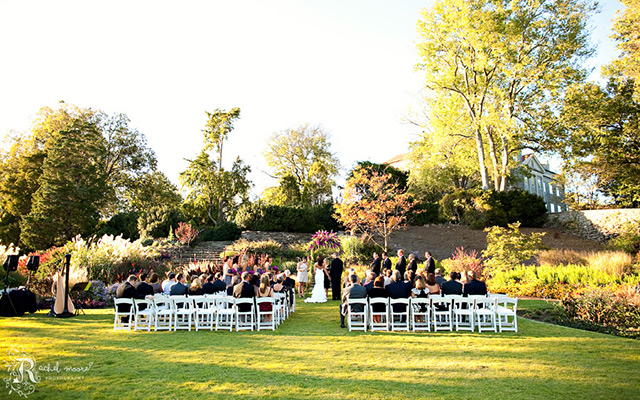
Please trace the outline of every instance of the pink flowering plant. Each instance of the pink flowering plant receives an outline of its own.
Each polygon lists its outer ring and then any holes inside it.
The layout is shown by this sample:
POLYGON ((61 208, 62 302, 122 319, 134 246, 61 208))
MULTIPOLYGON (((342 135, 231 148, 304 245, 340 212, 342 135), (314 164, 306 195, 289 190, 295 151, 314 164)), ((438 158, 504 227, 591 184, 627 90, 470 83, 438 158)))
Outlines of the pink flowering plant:
POLYGON ((340 240, 338 237, 336 232, 330 231, 320 230, 315 233, 309 245, 308 251, 312 252, 317 251, 321 249, 328 249, 336 251, 340 254, 343 252, 340 240))

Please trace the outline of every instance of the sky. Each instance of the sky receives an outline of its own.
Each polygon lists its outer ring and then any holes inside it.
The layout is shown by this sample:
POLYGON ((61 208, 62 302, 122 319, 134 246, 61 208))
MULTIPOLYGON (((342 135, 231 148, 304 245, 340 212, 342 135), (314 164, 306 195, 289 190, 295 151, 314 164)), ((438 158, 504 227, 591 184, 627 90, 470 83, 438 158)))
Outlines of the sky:
MULTIPOLYGON (((420 130, 405 121, 410 109, 417 106, 417 98, 423 86, 422 74, 413 70, 418 61, 416 24, 422 9, 430 5, 432 0, 349 0, 121 1, 0 1, 0 135, 28 130, 38 110, 43 106, 56 107, 59 101, 108 112, 127 114, 135 128, 144 134, 157 157, 159 169, 178 185, 178 174, 187 167, 186 159, 195 157, 203 146, 202 130, 206 122, 206 111, 239 107, 242 114, 224 147, 223 163, 229 167, 237 155, 252 167, 253 197, 258 196, 267 187, 277 185, 264 159, 268 138, 275 133, 307 123, 321 126, 331 136, 331 148, 341 161, 343 175, 358 161, 382 162, 409 150, 409 143, 418 139, 420 130)), ((594 69, 590 79, 599 80, 600 66, 616 57, 615 46, 610 39, 612 17, 621 4, 615 0, 601 1, 601 13, 592 19, 593 40, 599 51, 590 64, 594 69)))

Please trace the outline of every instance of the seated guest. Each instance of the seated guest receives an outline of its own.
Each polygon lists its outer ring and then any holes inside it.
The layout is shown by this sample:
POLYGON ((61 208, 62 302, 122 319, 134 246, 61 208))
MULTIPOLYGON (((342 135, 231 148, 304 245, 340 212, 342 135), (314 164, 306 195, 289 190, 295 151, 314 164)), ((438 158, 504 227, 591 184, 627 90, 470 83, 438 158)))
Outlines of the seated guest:
MULTIPOLYGON (((384 286, 385 280, 385 276, 379 276, 374 280, 373 284, 373 288, 367 291, 367 295, 370 299, 375 298, 388 298, 389 294, 388 290, 384 286)), ((372 311, 375 313, 381 313, 385 311, 386 307, 381 304, 374 304, 372 307, 372 311)), ((373 322, 380 323, 380 316, 373 316, 373 322)))
POLYGON ((429 292, 429 294, 439 295, 441 290, 439 284, 438 286, 436 278, 433 273, 429 273, 427 277, 426 286, 426 288, 429 292))
POLYGON ((147 273, 142 273, 139 280, 136 284, 135 287, 138 292, 139 293, 145 296, 148 295, 153 295, 154 291, 153 287, 146 282, 147 277, 147 273))
POLYGON ((441 270, 440 268, 436 268, 435 273, 436 280, 439 286, 442 287, 442 284, 447 281, 446 280, 441 274, 441 270))
POLYGON ((232 280, 231 284, 227 287, 226 291, 228 296, 233 296, 233 292, 234 288, 237 284, 241 283, 241 279, 240 276, 236 275, 234 275, 232 279, 232 280))
POLYGON ((463 292, 465 296, 472 295, 487 295, 487 290, 485 282, 480 281, 476 279, 475 271, 467 271, 467 283, 464 284, 463 288, 463 292))
MULTIPOLYGON (((428 298, 429 292, 427 288, 425 280, 422 275, 418 275, 414 283, 415 285, 411 292, 411 298, 428 298)), ((416 309, 414 305, 414 311, 422 313, 426 312, 429 306, 426 304, 422 304, 416 309)))
MULTIPOLYGON (((342 296, 342 302, 340 308, 340 315, 341 327, 344 328, 344 318, 348 310, 348 299, 365 298, 367 297, 366 289, 358 283, 358 277, 355 273, 350 276, 350 285, 346 287, 343 291, 342 296)), ((352 308, 356 312, 360 312, 364 311, 362 305, 357 305, 352 308)))
POLYGON ((383 275, 385 279, 385 287, 389 285, 392 281, 392 270, 390 269, 384 269, 383 271, 383 275))
POLYGON ((190 296, 194 296, 203 295, 204 293, 202 282, 201 282, 200 278, 195 278, 192 282, 190 286, 189 285, 188 293, 190 296))
POLYGON ((416 275, 416 273, 412 270, 407 270, 405 274, 405 281, 411 283, 411 287, 413 288, 416 275))
POLYGON ((186 295, 188 291, 188 288, 185 283, 186 279, 183 273, 179 273, 176 277, 177 282, 170 287, 169 295, 186 295))
POLYGON ((159 282, 159 276, 157 273, 153 272, 150 276, 149 283, 152 287, 154 291, 154 293, 163 293, 162 286, 159 282))
POLYGON ((257 288, 260 284, 260 277, 256 274, 251 273, 253 272, 249 272, 250 276, 249 277, 249 283, 253 286, 257 288))
POLYGON ((361 281, 360 284, 363 286, 371 280, 370 277, 370 275, 372 271, 371 269, 366 269, 365 272, 364 276, 361 281))
POLYGON ((373 288, 373 284, 376 278, 376 274, 372 271, 371 270, 367 270, 367 275, 365 280, 363 280, 362 285, 367 291, 367 292, 373 288))
POLYGON ((294 280, 290 277, 291 273, 291 271, 290 270, 286 270, 284 271, 285 277, 283 284, 283 285, 287 287, 294 288, 295 286, 295 280, 294 280))
POLYGON ((208 275, 206 279, 204 285, 203 283, 202 287, 204 294, 212 294, 216 293, 215 288, 213 281, 214 279, 214 275, 208 275))
MULTIPOLYGON (((249 280, 251 277, 253 275, 246 271, 241 274, 241 282, 233 287, 233 296, 236 298, 256 298, 257 288, 250 283, 249 280)), ((248 312, 252 307, 248 304, 240 304, 238 310, 241 312, 248 312)), ((268 283, 268 277, 266 277, 267 281, 268 283)))
POLYGON ((276 279, 276 283, 272 285, 272 288, 274 292, 282 293, 285 289, 285 287, 283 283, 284 281, 284 275, 282 274, 280 275, 278 275, 276 279))
POLYGON ((163 282, 163 292, 165 295, 169 295, 171 287, 176 284, 176 275, 172 272, 168 274, 168 279, 163 282))
MULTIPOLYGON (((138 279, 135 275, 130 275, 126 282, 118 286, 116 290, 116 298, 143 299, 147 298, 145 297, 153 298, 153 296, 146 296, 140 293, 136 290, 135 285, 138 279)), ((130 311, 131 307, 130 305, 118 305, 118 312, 126 312, 130 311)), ((123 319, 124 322, 128 322, 128 319, 123 319)))
MULTIPOLYGON (((389 297, 393 299, 406 299, 410 297, 411 293, 411 284, 407 285, 402 279, 400 271, 395 270, 392 277, 393 281, 386 288, 389 293, 389 297)), ((396 304, 392 306, 394 307, 394 312, 406 312, 406 306, 401 304, 396 304)))
MULTIPOLYGON (((260 279, 260 285, 258 289, 257 296, 258 298, 263 297, 273 297, 274 289, 270 285, 270 278, 269 274, 263 274, 260 279)), ((272 304, 268 303, 262 303, 259 305, 260 311, 265 312, 272 311, 272 304)))
POLYGON ((224 292, 226 290, 226 286, 223 280, 222 279, 222 273, 218 271, 215 275, 215 279, 213 282, 213 287, 214 293, 224 292))
POLYGON ((463 290, 463 285, 457 281, 458 273, 453 270, 450 274, 450 279, 441 285, 441 290, 443 295, 461 295, 463 290))

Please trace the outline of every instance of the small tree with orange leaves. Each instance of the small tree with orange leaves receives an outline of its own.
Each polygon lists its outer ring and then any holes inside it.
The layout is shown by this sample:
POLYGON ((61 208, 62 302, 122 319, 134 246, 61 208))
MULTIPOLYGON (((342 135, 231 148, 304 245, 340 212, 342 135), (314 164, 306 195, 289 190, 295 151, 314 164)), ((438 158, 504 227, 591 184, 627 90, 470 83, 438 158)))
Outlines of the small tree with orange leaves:
POLYGON ((390 174, 362 167, 358 167, 347 181, 343 194, 343 201, 335 206, 336 213, 335 217, 351 230, 370 234, 376 243, 388 251, 388 239, 393 232, 406 226, 407 215, 415 203, 405 191, 398 186, 390 174), (382 238, 384 245, 377 242, 377 238, 382 238))

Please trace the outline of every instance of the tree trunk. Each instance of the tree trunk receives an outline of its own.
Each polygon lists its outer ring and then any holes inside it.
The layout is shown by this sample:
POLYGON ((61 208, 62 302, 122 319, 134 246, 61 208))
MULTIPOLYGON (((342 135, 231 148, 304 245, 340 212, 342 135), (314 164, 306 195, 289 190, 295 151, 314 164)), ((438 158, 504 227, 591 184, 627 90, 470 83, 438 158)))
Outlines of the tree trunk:
POLYGON ((509 156, 508 143, 505 137, 501 134, 501 159, 502 157, 501 174, 500 191, 506 191, 507 189, 509 170, 508 172, 509 156))
POLYGON ((482 134, 480 128, 476 128, 476 142, 478 158, 479 167, 481 176, 482 186, 485 190, 489 188, 487 169, 485 163, 484 147, 483 145, 482 134))
POLYGON ((487 137, 489 145, 489 151, 490 157, 493 167, 493 174, 494 188, 497 192, 500 186, 499 171, 497 156, 496 152, 495 143, 492 133, 491 128, 488 127, 486 131, 487 133, 487 137))

